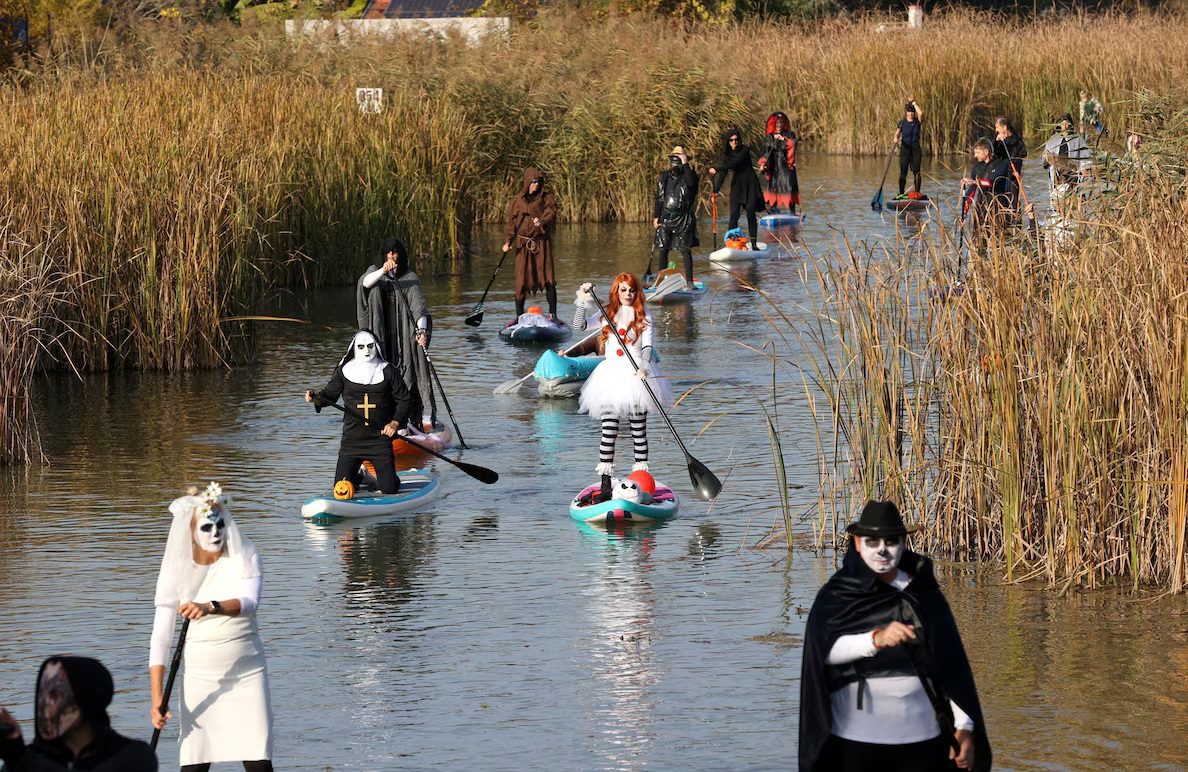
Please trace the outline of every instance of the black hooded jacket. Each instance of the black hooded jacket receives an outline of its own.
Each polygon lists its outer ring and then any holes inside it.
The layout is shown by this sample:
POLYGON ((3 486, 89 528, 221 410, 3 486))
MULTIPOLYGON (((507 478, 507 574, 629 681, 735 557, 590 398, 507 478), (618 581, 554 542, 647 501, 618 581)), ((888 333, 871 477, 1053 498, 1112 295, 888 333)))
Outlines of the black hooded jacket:
POLYGON ((799 752, 800 772, 815 772, 823 748, 832 731, 831 691, 860 676, 874 677, 881 671, 898 674, 906 668, 933 684, 943 706, 952 698, 974 721, 975 772, 991 769, 992 756, 974 679, 955 620, 934 575, 931 560, 906 550, 899 566, 913 577, 910 584, 901 592, 885 583, 867 566, 851 542, 841 567, 819 592, 808 618, 801 677, 799 752), (866 632, 894 621, 915 625, 918 643, 882 651, 859 668, 828 666, 827 657, 840 636, 866 632))
POLYGON ((77 756, 61 740, 44 740, 37 728, 35 739, 26 747, 21 739, 0 739, 0 758, 9 772, 63 772, 67 770, 93 770, 97 772, 155 772, 158 768, 156 755, 145 742, 123 737, 111 729, 106 709, 112 699, 114 688, 110 674, 102 664, 91 658, 58 656, 45 660, 39 670, 37 683, 40 687, 42 673, 50 662, 57 661, 62 664, 82 717, 91 724, 95 737, 77 756))
POLYGON ((741 141, 741 133, 736 127, 723 134, 723 158, 713 182, 713 191, 718 194, 723 186, 728 172, 731 176, 730 199, 732 204, 739 205, 753 212, 762 212, 766 208, 759 179, 754 169, 750 148, 741 141), (731 135, 739 135, 740 141, 737 148, 731 148, 728 140, 731 135))

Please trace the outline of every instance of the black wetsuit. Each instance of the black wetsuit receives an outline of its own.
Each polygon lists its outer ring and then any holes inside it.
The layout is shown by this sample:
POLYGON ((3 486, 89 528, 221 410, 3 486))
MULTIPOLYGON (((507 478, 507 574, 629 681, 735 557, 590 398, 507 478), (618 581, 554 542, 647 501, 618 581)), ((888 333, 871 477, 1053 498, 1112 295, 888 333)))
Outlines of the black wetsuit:
POLYGON ((329 382, 319 393, 324 402, 335 403, 341 395, 345 406, 365 416, 368 420, 364 422, 350 414, 344 414, 343 430, 335 476, 336 481, 345 479, 357 486, 360 480, 359 467, 364 460, 370 461, 375 468, 380 489, 386 493, 396 493, 401 483, 395 473, 395 460, 390 438, 379 431, 394 419, 402 426, 408 419, 411 398, 402 378, 390 363, 384 363, 382 380, 372 384, 359 384, 345 377, 341 366, 336 368, 329 382))

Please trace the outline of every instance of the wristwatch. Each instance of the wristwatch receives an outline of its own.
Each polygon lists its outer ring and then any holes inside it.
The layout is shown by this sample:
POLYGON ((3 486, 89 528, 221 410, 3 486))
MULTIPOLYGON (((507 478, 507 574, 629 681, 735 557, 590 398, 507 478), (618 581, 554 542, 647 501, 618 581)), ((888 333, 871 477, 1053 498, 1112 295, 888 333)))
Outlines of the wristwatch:
POLYGON ((224 612, 221 605, 218 600, 213 600, 209 602, 212 610, 211 613, 220 615, 224 612))

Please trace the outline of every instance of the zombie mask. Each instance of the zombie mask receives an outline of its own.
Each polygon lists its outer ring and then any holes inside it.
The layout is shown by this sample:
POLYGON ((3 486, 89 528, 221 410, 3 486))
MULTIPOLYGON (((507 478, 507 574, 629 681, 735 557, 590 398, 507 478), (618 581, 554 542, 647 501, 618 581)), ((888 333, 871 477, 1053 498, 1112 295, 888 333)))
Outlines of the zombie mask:
POLYGON ((193 533, 193 541, 201 549, 206 552, 217 553, 221 552, 225 544, 226 524, 221 508, 216 507, 198 515, 195 521, 193 533))
POLYGON ((905 549, 904 536, 897 535, 884 537, 861 536, 857 537, 857 548, 862 559, 871 570, 878 574, 885 574, 897 568, 905 549))
POLYGON ((36 701, 36 719, 38 737, 48 741, 57 740, 77 726, 82 720, 82 715, 64 665, 58 661, 51 661, 43 668, 38 685, 36 701))

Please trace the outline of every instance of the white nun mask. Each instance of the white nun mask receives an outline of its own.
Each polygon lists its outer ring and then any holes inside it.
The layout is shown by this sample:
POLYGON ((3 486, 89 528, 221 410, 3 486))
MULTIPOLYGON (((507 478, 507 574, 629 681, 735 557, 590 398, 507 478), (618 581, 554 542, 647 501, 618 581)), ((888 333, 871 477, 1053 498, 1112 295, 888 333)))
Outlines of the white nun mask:
POLYGON ((155 605, 175 608, 182 603, 192 600, 210 566, 197 564, 194 559, 195 547, 211 552, 221 552, 221 560, 229 560, 242 578, 251 578, 258 575, 254 544, 242 536, 229 508, 230 497, 224 494, 218 484, 213 482, 199 494, 179 497, 170 504, 169 510, 173 517, 157 582, 155 605))
POLYGON ((340 363, 344 377, 353 382, 365 385, 379 383, 383 380, 384 366, 388 363, 384 360, 378 341, 370 331, 362 330, 354 336, 350 348, 340 363))
POLYGON ((878 574, 885 574, 897 568, 906 548, 905 536, 897 535, 884 537, 858 536, 856 540, 858 551, 862 559, 871 570, 878 574))

